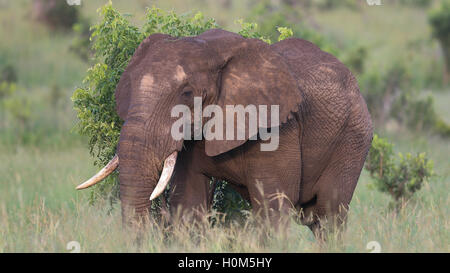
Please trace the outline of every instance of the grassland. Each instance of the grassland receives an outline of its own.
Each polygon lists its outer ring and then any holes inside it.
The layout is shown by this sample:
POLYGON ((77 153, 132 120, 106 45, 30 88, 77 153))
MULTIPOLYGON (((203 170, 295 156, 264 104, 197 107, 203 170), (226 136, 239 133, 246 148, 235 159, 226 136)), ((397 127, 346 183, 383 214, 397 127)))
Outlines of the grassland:
MULTIPOLYGON (((86 146, 86 140, 70 131, 76 122, 69 98, 75 87, 79 85, 88 66, 67 50, 72 35, 51 31, 27 19, 29 1, 16 1, 0 8, 0 56, 15 64, 18 72, 18 88, 21 96, 28 97, 32 103, 32 113, 28 131, 24 132, 6 115, 0 114, 0 244, 0 252, 69 252, 66 248, 68 241, 79 241, 82 252, 307 252, 367 252, 366 246, 369 241, 379 241, 382 252, 450 252, 450 203, 448 198, 450 177, 449 141, 436 136, 429 136, 426 132, 412 133, 404 129, 378 130, 394 144, 398 152, 426 152, 434 162, 436 174, 399 213, 389 209, 390 197, 371 188, 371 178, 363 171, 350 208, 348 225, 339 244, 333 238, 325 245, 319 245, 306 227, 291 223, 287 233, 267 236, 267 231, 251 224, 226 227, 204 227, 202 232, 189 228, 176 229, 168 235, 164 227, 156 226, 147 233, 140 245, 135 244, 135 235, 122 227, 118 203, 112 211, 106 201, 89 205, 89 191, 77 192, 73 188, 96 171, 86 146), (61 100, 56 104, 50 103, 54 84, 61 90, 61 100)), ((356 41, 367 43, 374 51, 369 65, 375 65, 391 58, 409 41, 429 36, 429 32, 423 12, 414 8, 403 8, 399 10, 386 9, 384 14, 376 10, 368 10, 363 20, 353 11, 340 9, 314 14, 327 35, 339 36, 341 41, 356 41), (359 23, 367 19, 365 26, 359 23)), ((161 1, 161 8, 170 8, 173 4, 180 13, 197 7, 209 16, 217 18, 222 25, 232 26, 234 20, 245 16, 245 4, 234 5, 231 10, 225 12, 208 0, 203 6, 194 1, 161 1)), ((449 122, 450 90, 432 90, 438 113, 449 122)), ((122 11, 136 14, 136 21, 142 16, 145 1, 113 1, 122 11)), ((97 5, 90 0, 82 9, 88 16, 94 16, 97 5)), ((428 56, 426 51, 417 59, 421 61, 428 56)), ((434 52, 436 44, 431 43, 430 52, 434 52)))
POLYGON ((406 138, 393 136, 399 142, 409 141, 404 150, 427 150, 435 161, 439 176, 428 182, 415 198, 399 213, 389 210, 389 197, 370 188, 371 181, 364 171, 351 204, 348 226, 343 236, 342 244, 336 244, 332 241, 324 248, 317 244, 309 230, 305 227, 292 223, 286 236, 277 235, 261 240, 265 232, 251 225, 227 228, 221 227, 206 228, 201 234, 188 229, 178 229, 167 239, 163 227, 152 229, 140 247, 135 244, 133 235, 122 228, 119 208, 108 214, 109 204, 99 203, 93 206, 89 205, 88 192, 77 192, 73 189, 77 183, 92 174, 95 170, 86 150, 81 146, 59 149, 18 148, 13 151, 2 151, 0 158, 0 172, 2 176, 0 186, 0 252, 66 252, 66 244, 71 241, 79 241, 83 252, 175 252, 179 251, 210 252, 305 252, 330 251, 365 252, 368 241, 379 241, 383 252, 449 252, 449 209, 448 188, 449 166, 447 157, 450 149, 437 140, 430 143, 424 139, 406 138))

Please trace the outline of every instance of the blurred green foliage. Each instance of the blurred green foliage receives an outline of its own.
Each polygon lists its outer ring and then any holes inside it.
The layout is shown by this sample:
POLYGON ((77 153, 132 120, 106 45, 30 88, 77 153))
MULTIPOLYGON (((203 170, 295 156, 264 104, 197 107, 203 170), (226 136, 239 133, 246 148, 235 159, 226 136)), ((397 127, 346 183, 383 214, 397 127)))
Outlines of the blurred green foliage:
POLYGON ((83 18, 73 25, 73 30, 75 37, 70 45, 69 50, 71 51, 84 61, 89 61, 89 59, 93 57, 94 53, 90 45, 90 39, 92 32, 90 26, 91 25, 90 20, 86 18, 83 18))
POLYGON ((50 89, 49 96, 48 96, 50 104, 54 108, 58 107, 61 101, 63 101, 65 95, 62 90, 61 87, 56 84, 53 84, 50 89))
POLYGON ((7 64, 0 68, 0 111, 3 111, 3 114, 7 113, 13 118, 16 124, 16 127, 22 130, 26 130, 28 126, 31 114, 30 109, 30 102, 26 97, 22 97, 18 96, 17 87, 16 80, 17 82, 16 70, 11 64, 7 64))
POLYGON ((278 41, 279 37, 284 38, 284 35, 288 34, 288 37, 292 36, 310 41, 316 45, 322 50, 339 57, 340 53, 333 43, 318 32, 313 30, 305 24, 304 20, 305 16, 300 9, 291 8, 293 4, 282 1, 278 4, 275 3, 269 0, 265 0, 261 1, 257 1, 249 16, 249 20, 254 22, 254 27, 257 27, 261 37, 265 37, 264 40, 273 41, 278 41), (282 28, 289 26, 289 30, 285 29, 282 28), (280 30, 284 32, 280 36, 280 30))
POLYGON ((392 114, 400 123, 405 124, 410 130, 418 132, 423 131, 430 131, 445 137, 450 137, 449 130, 450 132, 450 126, 438 116, 435 110, 433 97, 429 94, 426 97, 420 96, 416 90, 415 92, 403 92, 398 100, 393 104, 392 114))
POLYGON ((60 0, 33 0, 33 8, 32 13, 35 19, 42 22, 46 24, 50 27, 56 29, 71 29, 74 24, 78 21, 79 17, 79 10, 77 6, 73 5, 68 5, 66 1, 60 0))
POLYGON ((339 1, 333 0, 309 0, 311 3, 322 9, 331 9, 339 7, 344 7, 355 8, 358 6, 357 5, 356 1, 350 0, 343 0, 339 1))
MULTIPOLYGON (((17 135, 16 137, 20 138, 25 132, 29 130, 29 124, 31 116, 31 103, 27 97, 19 96, 17 90, 17 86, 15 82, 2 81, 0 84, 0 110, 2 115, 6 114, 12 117, 13 121, 15 122, 15 126, 17 135)), ((0 127, 3 126, 0 122, 0 127)))
POLYGON ((15 93, 16 89, 16 84, 5 81, 1 81, 0 84, 0 100, 10 97, 11 95, 15 93))
MULTIPOLYGON (((302 0, 304 6, 308 6, 309 7, 314 6, 320 9, 325 10, 329 10, 339 8, 346 8, 357 9, 360 7, 357 5, 366 5, 365 0, 360 1, 350 0, 342 0, 338 1, 334 0, 302 0)), ((409 6, 414 6, 420 8, 428 7, 432 4, 433 0, 390 0, 388 4, 395 4, 409 6)), ((293 0, 285 0, 285 2, 296 2, 293 0)), ((380 2, 383 4, 383 1, 380 2)))
POLYGON ((446 68, 446 72, 445 70, 446 75, 444 75, 445 84, 447 84, 449 79, 450 61, 450 0, 442 0, 441 4, 436 8, 430 11, 429 17, 429 21, 432 28, 434 37, 440 42, 443 52, 445 60, 446 68))
POLYGON ((365 98, 372 117, 376 123, 383 124, 391 117, 391 111, 393 103, 395 102, 404 90, 409 90, 410 86, 410 75, 407 68, 402 61, 394 61, 391 66, 384 70, 370 70, 360 75, 359 82, 361 91, 365 98))
POLYGON ((3 104, 4 108, 13 118, 16 122, 17 127, 23 130, 27 130, 30 121, 31 113, 31 102, 25 97, 11 96, 8 98, 3 100, 3 104))
POLYGON ((6 82, 10 83, 17 82, 17 74, 16 70, 13 65, 9 64, 4 64, 4 65, 0 67, 0 82, 6 82))
POLYGON ((383 128, 390 119, 395 119, 399 124, 408 128, 413 131, 417 132, 424 131, 437 134, 443 137, 449 137, 450 126, 436 113, 433 98, 429 95, 425 96, 421 95, 421 91, 414 85, 413 77, 410 68, 406 66, 406 62, 401 59, 397 61, 393 61, 389 68, 380 71, 376 70, 370 70, 363 73, 358 77, 359 81, 360 89, 365 99, 372 117, 377 127, 383 128))
POLYGON ((363 74, 365 67, 365 61, 368 55, 368 52, 366 47, 362 46, 357 46, 355 47, 347 50, 343 60, 342 60, 352 72, 358 76, 359 75, 363 74))
POLYGON ((420 8, 424 8, 428 7, 432 4, 433 0, 397 0, 398 3, 402 5, 406 5, 415 6, 420 8))
POLYGON ((400 152, 396 158, 393 151, 393 144, 389 143, 387 139, 381 138, 375 133, 371 148, 369 152, 365 166, 375 181, 374 186, 382 192, 386 192, 394 198, 394 204, 396 208, 400 208, 402 204, 413 196, 416 191, 420 190, 424 182, 428 180, 433 174, 433 162, 426 157, 425 153, 420 153, 415 156, 409 153, 405 155, 400 152))

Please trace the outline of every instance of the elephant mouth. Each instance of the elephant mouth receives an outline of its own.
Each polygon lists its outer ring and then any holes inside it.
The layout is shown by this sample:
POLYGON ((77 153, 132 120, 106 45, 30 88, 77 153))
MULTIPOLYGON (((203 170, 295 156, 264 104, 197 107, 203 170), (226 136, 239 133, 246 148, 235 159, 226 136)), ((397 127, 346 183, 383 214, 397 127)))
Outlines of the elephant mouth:
MULTIPOLYGON (((150 196, 150 201, 156 198, 163 193, 171 178, 174 170, 178 154, 178 151, 175 151, 167 157, 164 161, 164 166, 157 184, 150 196)), ((110 175, 119 165, 119 158, 117 153, 106 166, 99 171, 99 172, 83 183, 77 186, 76 189, 79 190, 85 189, 94 185, 100 182, 110 175)))

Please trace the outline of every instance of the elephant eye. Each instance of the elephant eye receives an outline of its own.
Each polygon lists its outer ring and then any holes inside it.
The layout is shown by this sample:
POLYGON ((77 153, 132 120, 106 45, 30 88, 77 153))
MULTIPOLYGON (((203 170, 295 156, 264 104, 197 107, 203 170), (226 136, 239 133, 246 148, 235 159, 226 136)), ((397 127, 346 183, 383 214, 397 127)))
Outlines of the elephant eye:
POLYGON ((182 92, 182 96, 185 97, 192 97, 193 91, 189 89, 190 90, 186 90, 182 92))
POLYGON ((182 99, 184 100, 188 100, 192 99, 193 95, 193 91, 190 89, 185 89, 181 94, 182 99))
POLYGON ((194 96, 193 89, 189 87, 190 88, 186 87, 187 88, 184 88, 180 95, 179 99, 179 103, 182 104, 190 106, 194 105, 193 104, 193 98, 194 96))

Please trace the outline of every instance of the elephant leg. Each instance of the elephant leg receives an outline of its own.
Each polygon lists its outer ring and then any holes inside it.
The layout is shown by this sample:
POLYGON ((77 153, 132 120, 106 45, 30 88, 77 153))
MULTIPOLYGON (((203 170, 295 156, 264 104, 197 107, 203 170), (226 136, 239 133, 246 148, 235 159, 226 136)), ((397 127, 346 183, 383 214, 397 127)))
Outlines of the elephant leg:
POLYGON ((188 171, 185 172, 176 170, 177 172, 172 180, 173 184, 170 196, 170 207, 171 215, 187 219, 193 217, 197 220, 201 220, 204 215, 211 209, 213 185, 210 185, 210 178, 200 173, 194 174, 188 171))
POLYGON ((252 206, 253 214, 264 223, 269 224, 277 230, 284 229, 289 219, 290 213, 293 208, 292 201, 295 196, 279 187, 276 187, 277 183, 277 179, 266 179, 263 180, 257 179, 256 182, 248 186, 249 195, 252 206))
POLYGON ((177 160, 176 167, 171 182, 171 189, 169 205, 170 207, 171 215, 183 219, 191 219, 193 216, 195 220, 201 220, 205 214, 210 210, 212 202, 212 197, 214 188, 214 184, 209 182, 211 179, 207 176, 203 174, 196 164, 198 161, 193 154, 193 151, 188 150, 182 152, 177 160))
POLYGON ((303 209, 304 221, 307 226, 312 230, 315 235, 326 239, 324 234, 328 232, 333 232, 336 228, 339 233, 345 226, 349 205, 361 172, 371 141, 371 136, 370 132, 361 131, 354 127, 349 127, 344 133, 342 139, 331 156, 329 163, 316 182, 304 190, 314 192, 315 202, 303 209))
POLYGON ((268 217, 275 227, 278 226, 288 218, 290 211, 299 200, 302 166, 301 167, 300 130, 297 122, 294 118, 285 126, 281 128, 280 133, 278 149, 274 151, 260 151, 260 145, 251 145, 247 151, 246 162, 248 165, 248 169, 246 177, 246 184, 254 212, 264 217, 268 217))

